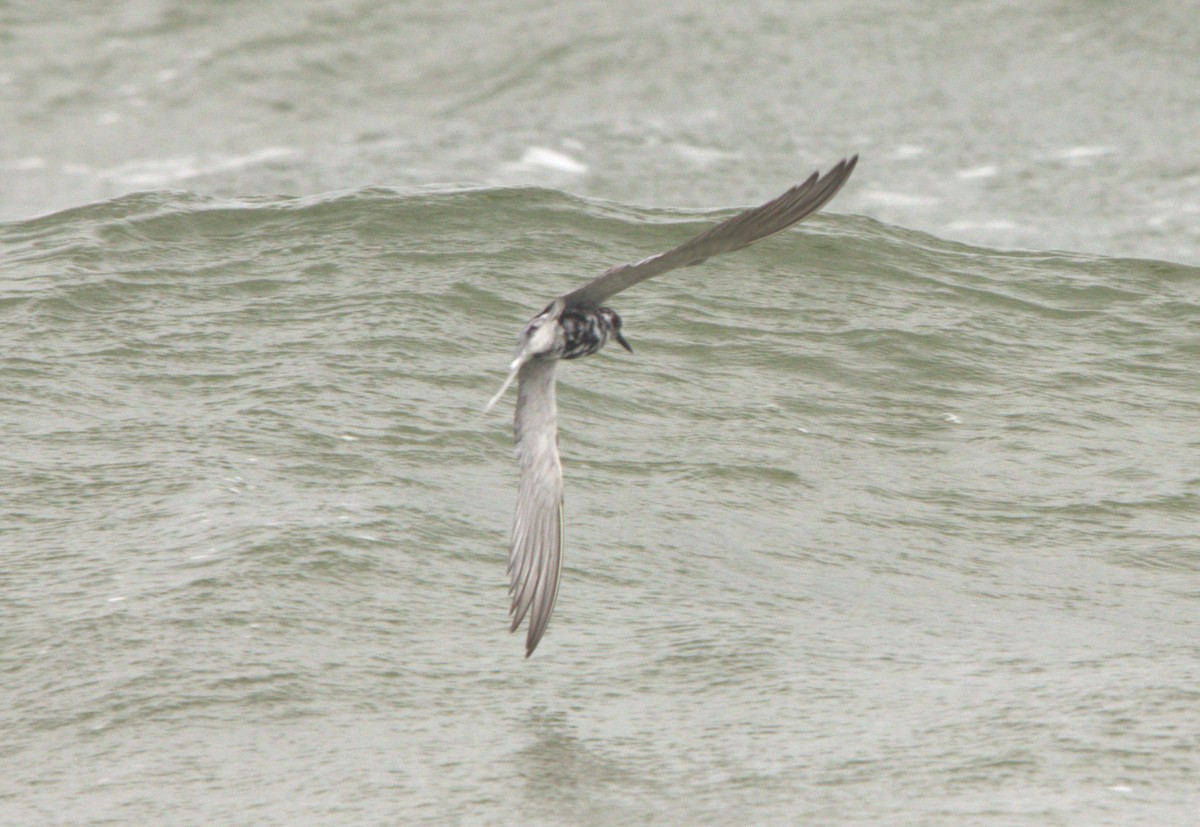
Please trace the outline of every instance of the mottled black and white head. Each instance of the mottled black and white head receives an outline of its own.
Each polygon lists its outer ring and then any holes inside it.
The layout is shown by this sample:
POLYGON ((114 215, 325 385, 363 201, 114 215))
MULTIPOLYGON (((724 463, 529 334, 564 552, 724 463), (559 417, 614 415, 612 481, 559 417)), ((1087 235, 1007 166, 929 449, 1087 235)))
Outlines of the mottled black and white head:
POLYGON ((572 359, 593 354, 603 348, 611 337, 631 353, 632 349, 620 332, 622 322, 618 314, 610 308, 602 307, 593 309, 568 308, 561 313, 560 321, 565 337, 564 349, 560 359, 572 359))

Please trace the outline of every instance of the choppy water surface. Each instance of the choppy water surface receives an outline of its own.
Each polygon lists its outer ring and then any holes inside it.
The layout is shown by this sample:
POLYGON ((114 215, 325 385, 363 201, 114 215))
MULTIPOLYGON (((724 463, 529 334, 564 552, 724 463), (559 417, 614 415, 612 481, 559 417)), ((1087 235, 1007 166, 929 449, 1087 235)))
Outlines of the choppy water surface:
POLYGON ((559 613, 533 661, 505 631, 504 544, 514 486, 508 417, 479 412, 502 375, 511 336, 539 301, 630 251, 663 249, 714 217, 634 210, 535 189, 482 189, 231 203, 171 194, 135 196, 5 227, 6 632, 8 805, 17 824, 46 819, 219 821, 502 820, 514 811, 548 822, 783 820, 804 815, 842 822, 1110 818, 1146 811, 1168 822, 1192 811, 1197 753, 1197 477, 1196 269, 1158 262, 977 250, 849 216, 825 216, 751 251, 639 287, 618 301, 638 355, 606 354, 563 370, 563 450, 568 474, 569 556, 559 613))
MULTIPOLYGON (((484 43, 458 75, 438 75, 448 45, 386 63, 461 91, 460 108, 418 110, 427 123, 455 123, 461 139, 335 137, 339 118, 363 128, 374 102, 362 91, 324 112, 302 103, 346 72, 334 34, 381 49, 379 10, 330 7, 299 22, 158 8, 151 26, 131 2, 123 16, 76 19, 111 56, 93 57, 82 37, 62 44, 60 72, 27 73, 34 45, 57 25, 10 13, 13 63, 1 88, 28 87, 65 122, 143 111, 118 84, 81 94, 70 65, 171 65, 165 45, 186 41, 224 71, 290 54, 298 69, 263 115, 293 142, 320 134, 334 152, 261 155, 239 143, 270 74, 232 86, 231 164, 219 170, 151 165, 183 150, 154 144, 162 133, 130 131, 140 182, 37 162, 79 137, 33 151, 45 123, 29 116, 8 134, 8 221, 0 226, 0 630, 0 824, 1192 824, 1200 807, 1200 427, 1200 274, 1195 261, 1186 169, 1152 164, 1144 188, 1114 170, 1112 202, 1083 198, 1075 215, 1046 204, 1047 186, 1110 173, 1061 120, 1056 161, 1021 143, 996 168, 960 176, 877 120, 848 125, 859 103, 815 92, 830 124, 769 142, 762 131, 788 114, 748 92, 762 120, 692 117, 687 32, 727 33, 716 64, 785 44, 754 32, 800 24, 762 7, 731 30, 703 15, 606 41, 609 17, 529 11, 557 44, 495 78, 500 45, 478 35, 499 11, 445 25, 450 43, 484 43), (662 250, 730 213, 671 203, 749 204, 859 148, 865 159, 829 212, 745 252, 645 283, 614 300, 637 354, 609 351, 560 370, 561 445, 567 477, 568 555, 558 610, 533 659, 506 630, 505 545, 515 490, 509 399, 489 416, 480 411, 503 377, 517 331, 548 299, 612 264, 662 250), (622 43, 669 62, 655 119, 630 116, 593 143, 570 144, 571 128, 620 106, 574 99, 582 77, 618 90, 624 69, 601 58, 622 43), (1055 216, 1019 231, 987 225, 1025 252, 967 245, 948 217, 968 201, 983 210, 1046 209, 1055 216), (376 187, 391 152, 423 162, 396 175, 429 186, 376 187), (935 179, 956 182, 925 207, 899 198, 905 167, 914 193, 935 179), (526 98, 537 116, 524 132, 495 113, 526 98), (1029 187, 983 192, 971 189, 1008 171, 1029 187), (322 33, 310 39, 248 35, 275 26, 322 33), (1039 251, 1037 241, 1127 256, 1039 251), (222 53, 219 34, 244 47, 222 53)), ((832 41, 883 44, 924 72, 903 38, 925 19, 915 7, 887 25, 811 3, 832 41)), ((955 133, 936 94, 903 118, 930 116, 929 145, 986 146, 994 125, 963 116, 955 133)), ((1029 46, 1026 71, 1096 49, 1102 21, 1067 10, 1052 22, 1079 47, 1058 53, 1029 46)), ((213 76, 183 75, 199 89, 145 104, 203 132, 213 76)), ((1130 16, 1113 60, 1119 66, 1178 35, 1130 16)), ((951 53, 971 53, 978 30, 945 9, 937 17, 951 53)), ((743 101, 699 70, 720 113, 743 101)), ((1154 152, 1166 157, 1182 136, 1164 125, 1154 152)), ((1001 41, 1038 22, 1015 11, 1001 41)), ((1150 85, 1176 52, 1142 68, 1150 85)), ((826 64, 806 51, 787 71, 826 64)))

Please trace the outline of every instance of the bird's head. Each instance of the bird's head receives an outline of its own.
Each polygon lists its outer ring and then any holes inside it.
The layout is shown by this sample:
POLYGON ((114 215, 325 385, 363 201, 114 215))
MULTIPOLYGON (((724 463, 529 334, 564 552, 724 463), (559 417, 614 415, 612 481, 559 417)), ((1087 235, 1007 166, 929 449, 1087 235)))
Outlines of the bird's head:
POLYGON ((607 322, 611 329, 611 334, 622 347, 629 352, 633 354, 633 349, 620 332, 622 327, 622 321, 619 315, 613 309, 606 307, 601 307, 596 309, 596 313, 604 318, 607 322))

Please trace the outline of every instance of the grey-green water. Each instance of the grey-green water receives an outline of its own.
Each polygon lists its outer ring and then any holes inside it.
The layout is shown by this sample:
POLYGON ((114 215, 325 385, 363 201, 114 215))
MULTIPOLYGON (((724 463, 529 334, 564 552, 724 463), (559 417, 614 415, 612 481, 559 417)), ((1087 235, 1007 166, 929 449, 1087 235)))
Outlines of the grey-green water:
POLYGON ((1186 14, 1172 6, 1121 15, 1094 6, 752 5, 738 15, 682 5, 636 17, 635 7, 255 6, 121 3, 104 13, 3 12, 4 177, 0 245, 0 824, 611 824, 1192 825, 1200 808, 1200 270, 1188 265, 1199 249, 1191 142, 1186 14), (561 445, 567 477, 567 564, 557 614, 532 660, 506 631, 505 545, 515 490, 508 401, 485 416, 521 324, 551 297, 612 264, 660 251, 731 212, 670 206, 753 203, 855 149, 865 159, 827 214, 742 253, 645 283, 615 300, 637 355, 607 352, 561 370, 561 445), (1154 106, 1121 85, 1163 91, 1154 106), (1024 245, 1023 253, 962 243, 1024 245))

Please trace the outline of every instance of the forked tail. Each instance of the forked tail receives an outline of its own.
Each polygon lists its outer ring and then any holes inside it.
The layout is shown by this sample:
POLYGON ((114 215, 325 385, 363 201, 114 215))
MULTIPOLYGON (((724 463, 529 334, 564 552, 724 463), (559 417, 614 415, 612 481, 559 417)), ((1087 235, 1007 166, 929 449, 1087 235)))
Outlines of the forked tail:
POLYGON ((517 376, 520 369, 525 360, 520 358, 514 360, 510 367, 510 372, 497 393, 491 399, 484 408, 485 413, 490 412, 507 390, 517 376))

